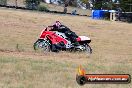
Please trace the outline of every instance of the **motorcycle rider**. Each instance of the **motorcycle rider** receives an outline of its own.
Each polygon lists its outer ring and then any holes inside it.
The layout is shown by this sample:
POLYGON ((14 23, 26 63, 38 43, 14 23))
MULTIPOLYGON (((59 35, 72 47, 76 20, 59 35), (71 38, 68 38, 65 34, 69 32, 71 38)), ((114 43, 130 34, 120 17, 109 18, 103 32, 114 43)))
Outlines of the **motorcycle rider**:
POLYGON ((80 45, 78 41, 75 39, 79 37, 74 33, 76 32, 72 32, 67 26, 63 25, 58 21, 56 21, 52 26, 52 28, 53 26, 52 31, 56 31, 60 32, 65 33, 65 35, 69 38, 72 43, 74 43, 75 46, 79 46, 80 45))

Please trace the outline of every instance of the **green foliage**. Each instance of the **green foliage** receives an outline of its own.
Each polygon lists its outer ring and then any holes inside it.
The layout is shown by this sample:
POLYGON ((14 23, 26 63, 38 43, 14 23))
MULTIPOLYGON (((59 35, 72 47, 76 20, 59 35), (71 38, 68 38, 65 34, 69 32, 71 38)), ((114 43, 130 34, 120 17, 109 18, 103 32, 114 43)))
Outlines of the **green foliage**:
POLYGON ((95 2, 93 3, 94 7, 93 9, 101 9, 102 7, 102 2, 100 0, 99 2, 95 2))
POLYGON ((112 9, 116 9, 120 7, 121 7, 122 10, 128 12, 132 12, 132 0, 120 0, 120 4, 116 4, 116 2, 112 2, 111 0, 108 1, 104 0, 97 0, 99 1, 95 1, 94 4, 94 9, 102 9, 100 8, 105 9, 110 9, 108 10, 112 9), (130 5, 131 5, 131 6, 130 7, 130 5))
POLYGON ((114 9, 114 2, 108 2, 102 1, 102 9, 106 9, 111 10, 109 9, 114 9))
POLYGON ((38 5, 39 5, 41 0, 26 0, 25 3, 27 8, 32 9, 37 9, 38 5))
POLYGON ((7 4, 7 0, 0 0, 0 5, 6 5, 7 4))
POLYGON ((77 0, 69 0, 69 1, 68 5, 76 7, 77 5, 77 0))
POLYGON ((120 0, 120 6, 124 11, 128 12, 132 12, 132 0, 120 0), (130 5, 131 3, 131 7, 130 5))
POLYGON ((47 7, 43 5, 39 5, 37 9, 37 10, 42 11, 49 11, 47 7))
POLYGON ((79 0, 86 4, 86 2, 87 4, 89 0, 79 0))
POLYGON ((99 0, 101 1, 95 1, 94 4, 94 9, 100 9, 98 10, 103 9, 107 9, 108 10, 115 9, 115 5, 114 2, 103 0, 99 0))

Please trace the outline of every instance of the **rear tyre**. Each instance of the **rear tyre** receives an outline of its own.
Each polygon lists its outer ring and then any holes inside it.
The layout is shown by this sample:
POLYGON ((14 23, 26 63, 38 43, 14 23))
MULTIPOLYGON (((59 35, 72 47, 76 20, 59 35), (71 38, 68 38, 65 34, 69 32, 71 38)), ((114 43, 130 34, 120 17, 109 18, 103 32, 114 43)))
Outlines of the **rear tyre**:
POLYGON ((44 52, 50 52, 51 50, 50 44, 48 40, 44 39, 38 39, 34 44, 33 46, 35 51, 44 52))
POLYGON ((86 53, 91 54, 92 54, 92 49, 88 44, 84 44, 85 50, 86 53))

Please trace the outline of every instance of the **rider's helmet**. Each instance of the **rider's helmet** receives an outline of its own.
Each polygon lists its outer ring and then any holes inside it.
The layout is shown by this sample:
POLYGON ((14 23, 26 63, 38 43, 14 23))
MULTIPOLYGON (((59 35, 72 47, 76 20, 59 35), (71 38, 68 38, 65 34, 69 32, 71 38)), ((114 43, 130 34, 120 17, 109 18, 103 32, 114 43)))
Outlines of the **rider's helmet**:
POLYGON ((58 29, 59 27, 60 29, 61 23, 58 21, 56 21, 53 25, 53 27, 58 29))

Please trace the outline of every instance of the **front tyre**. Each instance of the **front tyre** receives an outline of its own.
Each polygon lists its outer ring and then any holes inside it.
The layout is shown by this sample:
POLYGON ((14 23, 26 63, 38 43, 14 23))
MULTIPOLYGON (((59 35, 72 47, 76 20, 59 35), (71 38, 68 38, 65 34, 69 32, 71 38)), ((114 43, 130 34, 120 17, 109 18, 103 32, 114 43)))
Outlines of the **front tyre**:
POLYGON ((34 44, 33 46, 35 51, 44 52, 50 52, 51 50, 50 44, 48 40, 46 39, 38 39, 34 44))

